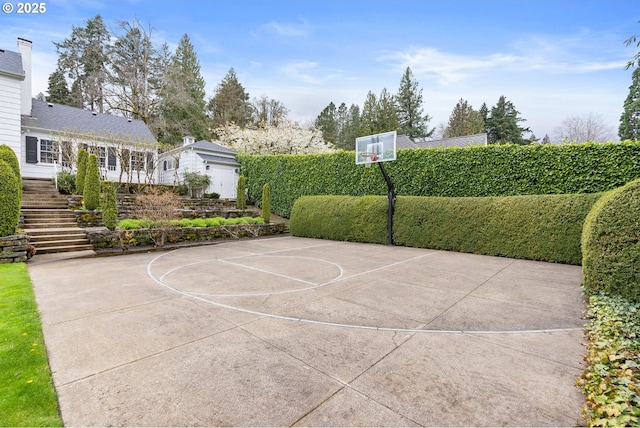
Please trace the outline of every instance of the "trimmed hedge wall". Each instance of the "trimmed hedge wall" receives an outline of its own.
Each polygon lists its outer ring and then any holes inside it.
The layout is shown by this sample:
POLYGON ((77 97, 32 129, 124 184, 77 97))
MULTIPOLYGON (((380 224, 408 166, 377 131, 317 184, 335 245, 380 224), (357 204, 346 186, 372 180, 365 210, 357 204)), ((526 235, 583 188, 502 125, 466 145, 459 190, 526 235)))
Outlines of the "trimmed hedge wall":
POLYGON ((355 197, 351 196, 307 196, 299 199, 294 205, 289 225, 290 232, 295 236, 347 241, 378 243, 382 244, 387 242, 387 198, 376 196, 355 197))
POLYGON ((531 195, 527 196, 450 198, 438 197, 401 197, 397 199, 394 220, 394 243, 398 245, 454 251, 580 265, 582 260, 581 251, 581 237, 584 220, 601 194, 570 194, 566 195, 531 195))
MULTIPOLYGON (((580 265, 582 259, 580 242, 584 220, 601 194, 573 194, 569 195, 540 195, 501 197, 478 197, 456 198, 430 197, 398 197, 396 201, 393 230, 394 243, 399 245, 455 251, 580 265)), ((290 222, 290 231, 295 236, 376 243, 387 243, 387 198, 379 196, 354 197, 350 196, 307 196, 299 199, 294 206, 290 222)))
MULTIPOLYGON (((398 150, 396 161, 384 163, 393 182, 398 196, 434 196, 461 197, 591 193, 608 191, 640 177, 640 142, 600 143, 554 145, 495 145, 484 147, 413 149, 398 150)), ((335 153, 307 155, 238 155, 242 173, 246 177, 249 199, 259 202, 263 184, 267 182, 271 185, 272 211, 289 218, 294 203, 299 197, 309 195, 346 195, 357 196, 386 194, 386 185, 378 167, 367 168, 355 165, 354 152, 339 152, 335 153)))
POLYGON ((582 240, 583 268, 584 286, 588 291, 596 293, 601 291, 621 296, 633 302, 640 303, 640 180, 636 180, 622 187, 606 193, 596 204, 585 221, 582 240))

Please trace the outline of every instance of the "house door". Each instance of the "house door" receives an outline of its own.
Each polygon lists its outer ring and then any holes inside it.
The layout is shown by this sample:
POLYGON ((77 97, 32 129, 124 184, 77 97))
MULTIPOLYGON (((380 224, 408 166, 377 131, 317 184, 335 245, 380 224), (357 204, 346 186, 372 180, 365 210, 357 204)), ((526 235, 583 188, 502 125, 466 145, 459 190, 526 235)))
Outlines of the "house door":
POLYGON ((225 199, 235 199, 236 195, 237 175, 234 168, 232 167, 213 165, 211 167, 211 184, 209 188, 209 192, 214 192, 220 194, 220 198, 225 199))

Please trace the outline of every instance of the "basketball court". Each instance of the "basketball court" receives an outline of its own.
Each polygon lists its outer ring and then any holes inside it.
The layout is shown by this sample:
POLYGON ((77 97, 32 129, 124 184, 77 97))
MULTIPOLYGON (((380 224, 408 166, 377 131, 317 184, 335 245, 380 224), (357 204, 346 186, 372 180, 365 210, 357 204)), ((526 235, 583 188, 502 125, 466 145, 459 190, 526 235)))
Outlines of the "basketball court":
POLYGON ((33 259, 28 265, 42 317, 45 338, 65 425, 210 426, 565 426, 579 424, 583 398, 575 382, 582 372, 584 308, 580 267, 413 248, 320 240, 286 236, 115 257, 59 260, 33 259))

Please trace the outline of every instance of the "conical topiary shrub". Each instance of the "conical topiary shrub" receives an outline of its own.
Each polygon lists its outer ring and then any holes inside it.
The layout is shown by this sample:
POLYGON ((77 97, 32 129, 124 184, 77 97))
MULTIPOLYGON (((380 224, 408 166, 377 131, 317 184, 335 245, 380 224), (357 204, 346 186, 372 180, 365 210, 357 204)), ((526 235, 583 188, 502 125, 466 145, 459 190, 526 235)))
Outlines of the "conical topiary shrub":
POLYGON ((4 160, 0 160, 0 236, 8 236, 14 234, 20 218, 20 195, 18 191, 19 181, 14 172, 12 167, 4 160))
POLYGON ((86 171, 88 152, 84 149, 80 149, 78 153, 77 167, 76 182, 76 193, 82 195, 84 191, 84 187, 86 171))
POLYGON ((98 164, 98 157, 94 154, 90 154, 87 160, 87 164, 83 195, 84 205, 87 210, 94 210, 98 208, 100 204, 100 180, 98 164))
POLYGON ((262 216, 265 223, 268 224, 270 223, 271 197, 270 194, 270 188, 268 183, 264 183, 262 191, 262 216))

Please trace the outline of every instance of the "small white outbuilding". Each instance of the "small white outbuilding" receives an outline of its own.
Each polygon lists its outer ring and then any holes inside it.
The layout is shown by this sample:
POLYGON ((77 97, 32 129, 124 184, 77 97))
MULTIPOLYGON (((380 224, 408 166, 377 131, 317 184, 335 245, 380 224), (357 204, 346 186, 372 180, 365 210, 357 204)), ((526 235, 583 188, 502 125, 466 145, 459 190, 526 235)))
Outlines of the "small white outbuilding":
POLYGON ((202 140, 196 142, 193 136, 185 136, 182 146, 160 154, 158 160, 158 184, 177 185, 184 183, 184 174, 188 172, 195 172, 208 175, 210 179, 210 186, 203 191, 207 193, 218 193, 222 199, 235 199, 240 165, 236 160, 236 152, 213 142, 202 140))

